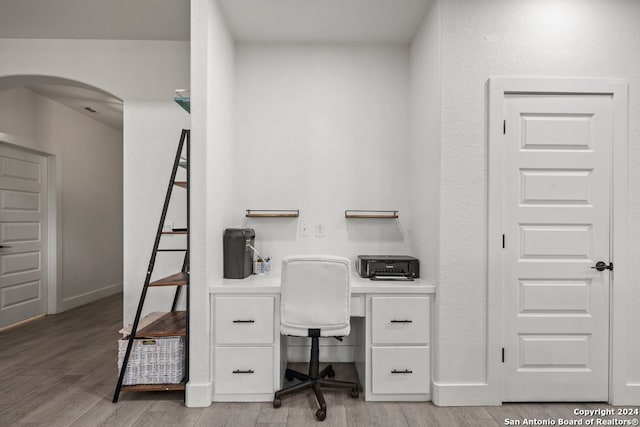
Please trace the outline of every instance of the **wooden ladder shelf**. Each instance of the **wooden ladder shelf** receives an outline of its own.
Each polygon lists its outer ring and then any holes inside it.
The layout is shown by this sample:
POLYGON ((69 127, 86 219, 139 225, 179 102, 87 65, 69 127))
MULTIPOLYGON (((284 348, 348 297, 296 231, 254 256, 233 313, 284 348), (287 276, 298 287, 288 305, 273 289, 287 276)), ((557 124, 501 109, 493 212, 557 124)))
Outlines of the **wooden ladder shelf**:
POLYGON ((190 130, 182 130, 164 203, 142 291, 132 327, 129 335, 126 350, 112 402, 117 403, 121 391, 184 391, 189 377, 189 270, 189 250, 190 246, 189 229, 189 220, 190 190, 189 180, 190 170, 190 130), (156 337, 184 337, 184 376, 181 382, 165 384, 140 384, 124 385, 123 381, 130 361, 133 345, 136 340, 154 338, 156 337), (156 287, 166 287, 175 285, 176 289, 171 310, 144 327, 139 328, 142 312, 148 289, 156 287), (171 231, 164 231, 164 225, 174 186, 186 190, 186 229, 175 229, 171 231), (158 252, 185 252, 184 259, 181 270, 176 273, 155 281, 151 281, 158 252), (168 235, 186 235, 186 248, 159 249, 161 238, 168 235), (182 289, 185 289, 186 310, 177 310, 178 301, 182 289), (186 172, 186 181, 176 179, 178 168, 184 168, 186 172))

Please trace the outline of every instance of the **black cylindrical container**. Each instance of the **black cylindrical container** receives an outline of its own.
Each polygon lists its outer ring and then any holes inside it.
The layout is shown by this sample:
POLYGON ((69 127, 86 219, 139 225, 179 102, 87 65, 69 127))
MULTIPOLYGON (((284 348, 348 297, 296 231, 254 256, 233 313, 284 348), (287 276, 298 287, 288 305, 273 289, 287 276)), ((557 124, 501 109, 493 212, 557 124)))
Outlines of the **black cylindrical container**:
POLYGON ((247 277, 252 273, 253 267, 253 259, 254 251, 252 248, 255 242, 255 231, 249 228, 243 229, 237 229, 231 228, 225 230, 223 240, 224 262, 224 278, 237 279, 242 279, 247 277))

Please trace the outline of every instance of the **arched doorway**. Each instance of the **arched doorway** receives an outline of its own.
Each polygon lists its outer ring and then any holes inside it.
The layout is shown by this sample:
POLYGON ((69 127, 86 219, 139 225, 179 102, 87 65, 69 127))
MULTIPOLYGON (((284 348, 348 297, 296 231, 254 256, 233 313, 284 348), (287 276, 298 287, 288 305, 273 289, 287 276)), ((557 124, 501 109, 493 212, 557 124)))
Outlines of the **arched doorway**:
POLYGON ((105 91, 78 81, 48 76, 23 75, 0 77, 0 201, 0 245, 7 248, 0 248, 0 328, 28 319, 36 315, 64 311, 122 291, 122 139, 122 101, 105 91), (33 181, 40 184, 39 190, 33 186, 33 181), (21 187, 25 182, 31 186, 21 187))

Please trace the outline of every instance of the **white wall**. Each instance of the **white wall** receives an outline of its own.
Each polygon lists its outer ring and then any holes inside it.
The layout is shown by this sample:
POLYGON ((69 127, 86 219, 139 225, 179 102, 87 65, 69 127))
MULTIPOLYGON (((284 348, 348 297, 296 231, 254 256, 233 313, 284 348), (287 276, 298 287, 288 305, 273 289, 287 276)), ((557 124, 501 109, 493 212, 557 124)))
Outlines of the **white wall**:
POLYGON ((122 290, 122 133, 43 97, 39 97, 38 104, 37 139, 46 147, 52 147, 56 156, 56 169, 59 186, 59 243, 62 250, 58 255, 62 264, 62 310, 75 307, 122 290))
POLYGON ((278 273, 283 256, 299 253, 333 253, 355 259, 358 254, 381 254, 408 253, 409 234, 405 228, 409 217, 408 83, 409 58, 407 45, 289 44, 239 44, 236 55, 235 130, 231 221, 225 227, 250 227, 256 230, 256 247, 262 255, 272 257, 272 270, 278 273), (400 210, 400 220, 371 220, 345 219, 343 212, 348 209, 400 210), (300 217, 291 219, 244 218, 246 209, 300 209, 300 217), (300 237, 299 223, 325 223, 325 237, 300 237))
MULTIPOLYGON (((123 158, 124 256, 124 322, 128 323, 132 320, 144 279, 173 159, 181 129, 190 126, 189 115, 173 103, 174 89, 189 87, 189 43, 167 41, 0 39, 0 77, 20 75, 51 76, 67 78, 97 87, 122 99, 124 103, 123 158)), ((171 303, 170 290, 155 290, 149 293, 148 309, 168 309, 171 303)), ((173 265, 166 270, 177 271, 173 265)), ((158 259, 161 265, 168 262, 158 259)))
POLYGON ((31 144, 38 144, 36 135, 37 133, 37 105, 38 95, 32 91, 23 88, 9 90, 4 90, 0 92, 0 132, 6 133, 18 138, 31 144))
MULTIPOLYGON (((640 163, 640 58, 637 54, 640 32, 636 17, 640 15, 640 2, 623 0, 605 1, 549 0, 536 2, 493 0, 478 2, 459 0, 440 1, 442 12, 442 115, 440 233, 440 268, 437 299, 439 340, 434 348, 438 362, 436 376, 443 387, 459 390, 476 403, 482 403, 483 393, 474 394, 473 389, 486 382, 486 261, 486 207, 487 175, 485 85, 489 77, 510 76, 623 78, 629 80, 629 165, 640 163)), ((637 314, 630 314, 628 325, 627 396, 634 395, 636 404, 640 397, 637 390, 640 383, 640 325, 637 314)), ((640 169, 630 168, 629 259, 638 259, 640 251, 640 169)), ((636 313, 640 302, 640 288, 632 286, 635 290, 628 302, 628 313, 636 313)), ((629 271, 631 284, 639 281, 638 272, 629 271)))
POLYGON ((211 368, 212 364, 211 355, 212 339, 210 327, 211 308, 208 287, 212 281, 222 277, 222 235, 225 224, 229 222, 228 213, 232 192, 233 100, 234 74, 234 43, 216 0, 193 0, 191 6, 191 35, 192 65, 191 70, 192 96, 191 221, 191 256, 190 317, 192 326, 190 340, 190 379, 186 391, 186 406, 210 406, 212 398, 211 368))
POLYGON ((438 2, 430 2, 425 17, 411 44, 410 57, 410 109, 411 121, 410 125, 411 135, 409 150, 410 164, 410 194, 411 250, 421 261, 421 276, 436 283, 438 277, 439 205, 440 148, 441 59, 440 45, 441 41, 440 6, 438 2))
POLYGON ((57 241, 59 250, 57 256, 59 268, 57 300, 59 312, 122 291, 122 133, 25 88, 16 88, 0 91, 0 132, 9 134, 25 142, 25 146, 54 155, 56 174, 58 233, 57 241))

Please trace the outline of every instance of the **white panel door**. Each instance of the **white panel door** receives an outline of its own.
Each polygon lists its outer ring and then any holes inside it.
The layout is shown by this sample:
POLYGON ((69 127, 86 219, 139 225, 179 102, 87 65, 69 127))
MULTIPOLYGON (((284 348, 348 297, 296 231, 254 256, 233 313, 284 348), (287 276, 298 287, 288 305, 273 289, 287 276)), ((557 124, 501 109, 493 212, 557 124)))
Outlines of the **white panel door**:
POLYGON ((504 190, 505 249, 504 254, 504 401, 604 401, 608 400, 609 302, 610 270, 599 271, 593 268, 597 261, 610 262, 610 205, 612 118, 612 98, 606 95, 548 95, 514 94, 505 97, 504 190))
POLYGON ((0 328, 13 324, 43 313, 47 312, 46 249, 47 223, 47 181, 46 158, 32 153, 0 145, 0 328))

